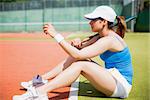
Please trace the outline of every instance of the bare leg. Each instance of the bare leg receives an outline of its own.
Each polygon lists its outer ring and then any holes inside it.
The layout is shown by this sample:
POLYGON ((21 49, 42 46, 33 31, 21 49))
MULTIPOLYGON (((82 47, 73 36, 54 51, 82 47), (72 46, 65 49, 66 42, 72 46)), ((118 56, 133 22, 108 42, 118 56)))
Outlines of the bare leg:
POLYGON ((47 91, 52 91, 54 89, 70 85, 71 84, 78 78, 81 73, 89 80, 96 89, 109 96, 110 95, 112 94, 115 89, 116 85, 114 78, 112 77, 110 73, 106 71, 103 67, 101 67, 98 65, 92 62, 86 61, 79 61, 72 63, 69 67, 62 72, 51 81, 49 83, 37 88, 38 92, 42 94, 49 92, 47 91))
POLYGON ((69 57, 57 65, 55 68, 48 72, 42 75, 42 78, 45 79, 51 79, 58 75, 58 74, 68 67, 74 62, 76 61, 73 57, 69 56, 69 57))

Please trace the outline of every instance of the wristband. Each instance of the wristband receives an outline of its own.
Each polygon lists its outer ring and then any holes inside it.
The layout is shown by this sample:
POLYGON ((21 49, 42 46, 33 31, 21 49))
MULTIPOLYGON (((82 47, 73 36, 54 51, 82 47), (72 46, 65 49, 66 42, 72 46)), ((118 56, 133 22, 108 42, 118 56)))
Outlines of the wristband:
POLYGON ((59 44, 63 39, 64 41, 64 37, 60 34, 56 34, 54 37, 54 38, 59 44))

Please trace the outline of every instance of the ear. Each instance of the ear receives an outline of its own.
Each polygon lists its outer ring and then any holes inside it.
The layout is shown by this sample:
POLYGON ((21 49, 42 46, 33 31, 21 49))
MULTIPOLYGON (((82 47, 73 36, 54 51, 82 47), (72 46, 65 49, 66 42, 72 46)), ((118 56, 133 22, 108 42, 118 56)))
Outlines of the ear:
POLYGON ((104 20, 103 21, 104 25, 107 25, 108 23, 108 21, 104 20))

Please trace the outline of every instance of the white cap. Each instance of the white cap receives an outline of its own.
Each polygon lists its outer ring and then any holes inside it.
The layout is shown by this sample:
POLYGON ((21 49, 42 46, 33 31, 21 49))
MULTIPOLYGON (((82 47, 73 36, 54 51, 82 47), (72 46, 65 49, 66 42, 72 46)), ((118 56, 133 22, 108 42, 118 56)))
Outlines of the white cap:
POLYGON ((88 19, 92 19, 99 18, 99 17, 104 19, 110 22, 114 22, 116 18, 117 14, 115 12, 111 7, 107 6, 101 6, 97 7, 92 13, 90 13, 83 16, 88 19))

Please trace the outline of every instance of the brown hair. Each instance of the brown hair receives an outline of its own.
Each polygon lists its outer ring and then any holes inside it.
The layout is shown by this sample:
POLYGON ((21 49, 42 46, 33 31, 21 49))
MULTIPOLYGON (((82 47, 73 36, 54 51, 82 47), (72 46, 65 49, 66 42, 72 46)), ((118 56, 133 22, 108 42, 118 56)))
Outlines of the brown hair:
POLYGON ((125 32, 127 28, 126 25, 125 18, 122 16, 118 16, 116 17, 117 21, 117 28, 116 32, 120 37, 124 38, 125 32))

